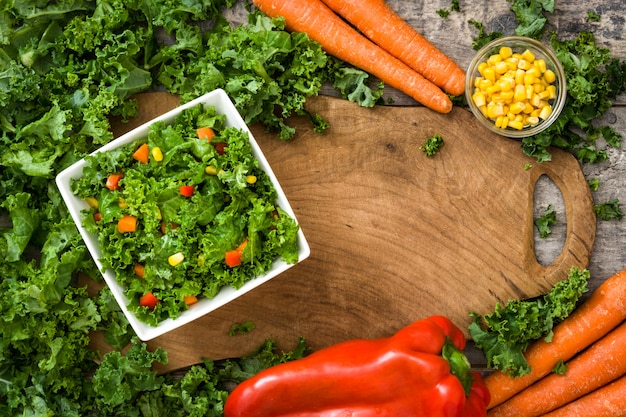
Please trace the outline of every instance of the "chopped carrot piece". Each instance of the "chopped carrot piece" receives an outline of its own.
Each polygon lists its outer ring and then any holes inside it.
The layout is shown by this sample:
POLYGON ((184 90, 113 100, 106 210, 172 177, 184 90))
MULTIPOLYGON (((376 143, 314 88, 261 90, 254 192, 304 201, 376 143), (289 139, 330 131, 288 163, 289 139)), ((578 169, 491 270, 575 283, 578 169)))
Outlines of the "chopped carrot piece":
POLYGON ((95 212, 93 216, 94 216, 94 220, 97 222, 101 221, 102 220, 102 216, 101 212, 95 212))
POLYGON ((145 274, 145 268, 142 264, 138 264, 138 263, 134 265, 134 272, 136 276, 140 278, 144 278, 145 274))
POLYGON ((129 215, 125 215, 118 221, 117 228, 120 233, 132 232, 135 232, 137 228, 137 218, 133 216, 129 215))
POLYGON ((188 306, 198 302, 198 298, 194 295, 188 295, 183 298, 185 302, 188 306))
POLYGON ((138 161, 144 164, 148 162, 149 158, 149 147, 147 143, 143 143, 133 154, 133 158, 138 161))
POLYGON ((198 128, 196 132, 199 139, 203 139, 210 140, 215 136, 215 133, 213 129, 209 127, 201 127, 203 128, 198 128))

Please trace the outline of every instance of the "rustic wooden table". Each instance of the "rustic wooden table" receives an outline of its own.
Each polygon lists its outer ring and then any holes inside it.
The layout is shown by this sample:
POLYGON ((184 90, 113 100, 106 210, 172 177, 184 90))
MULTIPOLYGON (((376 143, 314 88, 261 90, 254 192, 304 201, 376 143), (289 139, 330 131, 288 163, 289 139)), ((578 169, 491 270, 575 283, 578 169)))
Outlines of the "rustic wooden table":
MULTIPOLYGON (((476 52, 472 48, 472 42, 479 32, 469 21, 473 20, 482 23, 486 32, 498 31, 511 36, 518 23, 510 10, 511 2, 503 0, 493 1, 459 1, 460 11, 451 11, 445 19, 436 12, 441 9, 451 9, 452 0, 415 1, 411 0, 388 0, 388 4, 429 40, 465 69, 476 52)), ((597 0, 583 2, 565 0, 556 2, 554 14, 547 14, 548 20, 546 31, 555 31, 562 40, 573 39, 581 31, 592 31, 599 45, 610 49, 613 56, 620 59, 626 59, 626 29, 625 25, 626 3, 614 0, 604 2, 597 0), (599 21, 589 21, 587 14, 591 11, 600 16, 599 21)), ((590 290, 594 289, 605 279, 626 267, 626 223, 622 221, 598 221, 592 257, 588 267, 591 273, 590 290)), ((559 189, 549 180, 541 180, 537 185, 535 197, 535 212, 537 216, 542 215, 549 203, 556 210, 558 224, 552 228, 552 235, 545 239, 535 238, 535 250, 537 258, 541 263, 548 264, 559 255, 563 246, 566 230, 564 207, 559 189)), ((600 178, 600 188, 593 193, 594 202, 599 203, 615 199, 626 202, 626 150, 623 144, 621 149, 607 147, 608 161, 596 164, 585 164, 582 168, 586 178, 600 178)), ((602 120, 609 124, 618 132, 626 137, 626 95, 620 95, 602 120)), ((387 88, 386 96, 393 99, 393 105, 413 106, 418 104, 402 93, 387 88)), ((239 23, 245 21, 246 10, 240 5, 229 12, 231 21, 239 23)), ((480 353, 470 352, 471 359, 476 362, 481 360, 480 353)), ((332 88, 324 89, 325 94, 334 95, 332 88)))

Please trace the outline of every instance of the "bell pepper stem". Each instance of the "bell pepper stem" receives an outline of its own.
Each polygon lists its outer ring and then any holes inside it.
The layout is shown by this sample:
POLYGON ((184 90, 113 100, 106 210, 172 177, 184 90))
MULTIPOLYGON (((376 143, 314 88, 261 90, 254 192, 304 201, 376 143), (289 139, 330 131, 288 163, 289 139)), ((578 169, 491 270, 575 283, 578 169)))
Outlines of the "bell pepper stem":
POLYGON ((466 397, 470 395, 471 388, 473 380, 473 376, 471 374, 471 365, 465 354, 455 346, 448 337, 442 349, 442 357, 450 364, 450 372, 459 379, 463 387, 466 397))

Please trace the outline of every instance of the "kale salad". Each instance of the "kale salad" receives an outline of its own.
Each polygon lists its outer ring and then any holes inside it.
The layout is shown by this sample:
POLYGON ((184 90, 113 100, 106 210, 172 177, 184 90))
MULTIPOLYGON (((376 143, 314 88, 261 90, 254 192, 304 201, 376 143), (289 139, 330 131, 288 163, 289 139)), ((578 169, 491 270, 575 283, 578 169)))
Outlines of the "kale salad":
POLYGON ((86 230, 96 235, 103 255, 100 260, 104 269, 113 270, 129 301, 127 308, 143 321, 153 326, 168 318, 176 318, 202 297, 212 298, 225 286, 240 287, 247 281, 268 271, 277 257, 291 264, 298 262, 297 234, 299 227, 293 218, 276 204, 277 194, 271 180, 254 156, 247 131, 225 125, 225 116, 217 113, 214 107, 200 104, 185 110, 169 125, 162 121, 152 123, 147 137, 109 151, 96 153, 87 157, 82 177, 71 181, 72 193, 88 202, 89 208, 83 211, 82 222, 86 230))

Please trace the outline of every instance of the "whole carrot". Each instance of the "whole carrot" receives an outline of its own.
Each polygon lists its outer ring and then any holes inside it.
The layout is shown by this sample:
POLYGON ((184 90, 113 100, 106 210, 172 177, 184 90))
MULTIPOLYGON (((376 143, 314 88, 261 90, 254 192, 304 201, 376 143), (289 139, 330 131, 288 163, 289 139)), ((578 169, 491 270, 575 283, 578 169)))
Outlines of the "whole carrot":
POLYGON ((626 317, 626 268, 609 278, 595 290, 593 294, 568 317, 554 328, 552 342, 547 342, 542 339, 537 341, 530 345, 525 354, 526 359, 531 368, 531 372, 515 379, 499 371, 495 372, 484 378, 491 394, 491 401, 488 408, 492 408, 502 403, 546 375, 550 373, 560 360, 567 361, 620 324, 626 317))
POLYGON ((626 413, 626 375, 617 380, 577 400, 549 413, 543 415, 543 417, 623 417, 626 413))
POLYGON ((458 96, 464 93, 465 73, 456 63, 430 42, 399 16, 395 12, 384 0, 321 0, 330 8, 354 25, 372 41, 397 58, 452 95, 458 96))
POLYGON ((420 103, 440 113, 448 113, 452 108, 452 104, 448 96, 434 84, 362 35, 338 16, 320 0, 253 0, 254 4, 264 13, 271 17, 282 16, 285 20, 286 26, 288 30, 306 33, 313 40, 319 43, 326 52, 379 78, 386 84, 407 94, 420 103))
POLYGON ((567 404, 597 389, 626 374, 626 323, 623 323, 569 362, 565 373, 561 375, 553 373, 545 377, 498 406, 490 410, 486 416, 491 417, 537 417, 567 404))

